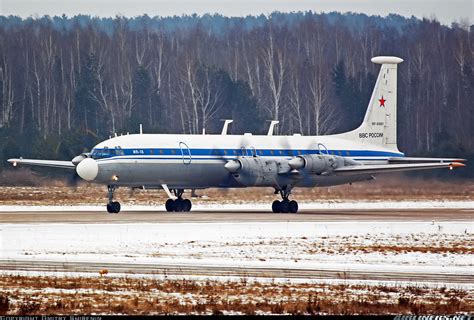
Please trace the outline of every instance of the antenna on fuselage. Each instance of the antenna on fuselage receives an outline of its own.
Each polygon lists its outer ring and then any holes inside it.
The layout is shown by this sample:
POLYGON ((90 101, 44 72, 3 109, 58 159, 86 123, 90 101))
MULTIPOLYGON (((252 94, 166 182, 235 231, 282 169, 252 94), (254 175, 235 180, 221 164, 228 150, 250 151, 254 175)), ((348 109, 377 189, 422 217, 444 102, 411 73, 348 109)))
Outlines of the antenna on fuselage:
POLYGON ((203 135, 207 134, 205 132, 205 128, 203 128, 202 131, 202 135, 203 135))
POLYGON ((222 130, 221 135, 227 135, 228 125, 234 121, 230 119, 222 119, 224 120, 224 124, 222 130))
POLYGON ((277 120, 272 120, 270 124, 270 126, 267 134, 268 136, 272 136, 273 134, 274 129, 275 125, 279 123, 279 121, 277 120))
POLYGON ((140 134, 143 134, 143 128, 142 124, 139 125, 140 129, 140 134))
POLYGON ((117 133, 115 131, 114 136, 117 137, 117 133))

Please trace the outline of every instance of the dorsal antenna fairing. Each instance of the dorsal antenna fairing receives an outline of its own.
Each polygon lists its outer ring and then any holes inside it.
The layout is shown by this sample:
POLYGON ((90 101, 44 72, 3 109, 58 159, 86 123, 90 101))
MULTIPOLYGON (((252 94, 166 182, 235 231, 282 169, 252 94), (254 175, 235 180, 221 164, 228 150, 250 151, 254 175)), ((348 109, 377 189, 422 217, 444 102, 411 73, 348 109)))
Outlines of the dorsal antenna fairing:
POLYGON ((222 130, 221 135, 227 135, 228 125, 234 121, 230 119, 224 119, 224 124, 222 130))
POLYGON ((280 122, 277 120, 272 120, 270 124, 270 126, 267 134, 268 136, 272 136, 273 134, 274 129, 275 125, 276 125, 280 122))

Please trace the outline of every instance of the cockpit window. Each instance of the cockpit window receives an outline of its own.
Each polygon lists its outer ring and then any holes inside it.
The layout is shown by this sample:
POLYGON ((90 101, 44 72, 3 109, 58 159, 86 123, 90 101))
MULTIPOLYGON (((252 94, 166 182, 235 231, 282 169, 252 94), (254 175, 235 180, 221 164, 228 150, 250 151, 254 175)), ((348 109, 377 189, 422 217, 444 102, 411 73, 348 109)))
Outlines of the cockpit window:
POLYGON ((107 157, 115 156, 116 152, 116 150, 114 149, 110 149, 106 147, 103 149, 93 149, 91 153, 91 157, 94 159, 109 158, 107 157))

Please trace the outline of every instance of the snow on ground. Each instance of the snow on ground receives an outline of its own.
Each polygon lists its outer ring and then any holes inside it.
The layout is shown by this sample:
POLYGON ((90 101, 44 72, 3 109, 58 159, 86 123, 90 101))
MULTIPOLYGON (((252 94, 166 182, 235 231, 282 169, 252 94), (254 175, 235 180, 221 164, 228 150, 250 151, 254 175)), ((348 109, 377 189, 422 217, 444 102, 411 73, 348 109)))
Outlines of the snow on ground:
POLYGON ((28 259, 63 261, 117 262, 186 265, 327 269, 345 271, 367 271, 453 273, 474 276, 474 225, 473 221, 427 222, 398 221, 370 222, 345 221, 341 222, 262 222, 228 223, 154 223, 110 224, 0 224, 0 259, 28 259))
MULTIPOLYGON (((359 210, 384 209, 470 209, 474 210, 474 201, 438 201, 434 200, 426 201, 390 201, 364 200, 352 201, 324 200, 326 201, 299 202, 299 209, 332 210, 342 210, 346 209, 359 210)), ((69 206, 65 205, 58 206, 50 205, 41 206, 13 205, 0 205, 0 212, 33 211, 51 212, 66 211, 104 211, 105 204, 103 205, 73 205, 69 206)), ((201 203, 193 203, 193 211, 246 210, 264 210, 269 211, 271 204, 266 202, 246 203, 217 203, 213 202, 201 203)), ((134 210, 147 211, 165 210, 164 205, 156 206, 148 205, 122 204, 122 211, 130 211, 134 210)))
MULTIPOLYGON (((110 273, 104 277, 122 278, 151 279, 162 281, 169 280, 169 281, 190 280, 197 281, 240 282, 244 281, 250 284, 254 283, 279 284, 315 284, 338 285, 349 285, 382 286, 399 288, 408 287, 416 287, 431 288, 436 289, 443 288, 466 290, 474 290, 474 284, 470 283, 439 283, 427 281, 403 281, 387 279, 383 280, 339 279, 318 279, 296 278, 278 278, 258 277, 246 276, 248 277, 234 276, 212 276, 208 275, 202 276, 196 275, 192 276, 186 275, 155 274, 117 273, 110 273)), ((48 271, 33 271, 11 270, 0 271, 0 276, 6 276, 13 275, 17 276, 38 277, 44 276, 47 277, 88 278, 97 278, 97 273, 85 272, 70 272, 48 271)))

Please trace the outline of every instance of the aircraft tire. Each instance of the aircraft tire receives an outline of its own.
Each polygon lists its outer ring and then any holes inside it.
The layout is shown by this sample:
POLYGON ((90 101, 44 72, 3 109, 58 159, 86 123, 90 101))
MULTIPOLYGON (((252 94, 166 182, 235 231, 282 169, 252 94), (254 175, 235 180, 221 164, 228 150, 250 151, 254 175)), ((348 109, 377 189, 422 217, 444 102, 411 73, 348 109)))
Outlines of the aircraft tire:
POLYGON ((272 209, 273 213, 280 213, 281 211, 281 202, 277 200, 275 200, 272 204, 272 209))
POLYGON ((165 204, 165 207, 167 212, 171 212, 174 211, 174 200, 172 199, 168 199, 165 204))
POLYGON ((183 200, 178 198, 174 202, 174 210, 175 212, 179 212, 183 211, 183 200))
POLYGON ((289 213, 290 211, 290 205, 288 200, 285 200, 280 203, 280 209, 282 213, 289 213))
POLYGON ((112 204, 110 203, 109 202, 106 206, 108 214, 109 213, 114 213, 112 204))
POLYGON ((292 213, 297 213, 298 211, 298 203, 295 201, 293 200, 289 202, 289 211, 292 213))
POLYGON ((115 213, 119 213, 121 209, 121 206, 119 202, 115 201, 116 202, 112 202, 113 212, 115 213))
POLYGON ((184 199, 183 202, 183 211, 184 211, 188 212, 191 211, 192 206, 192 202, 188 199, 184 199))

